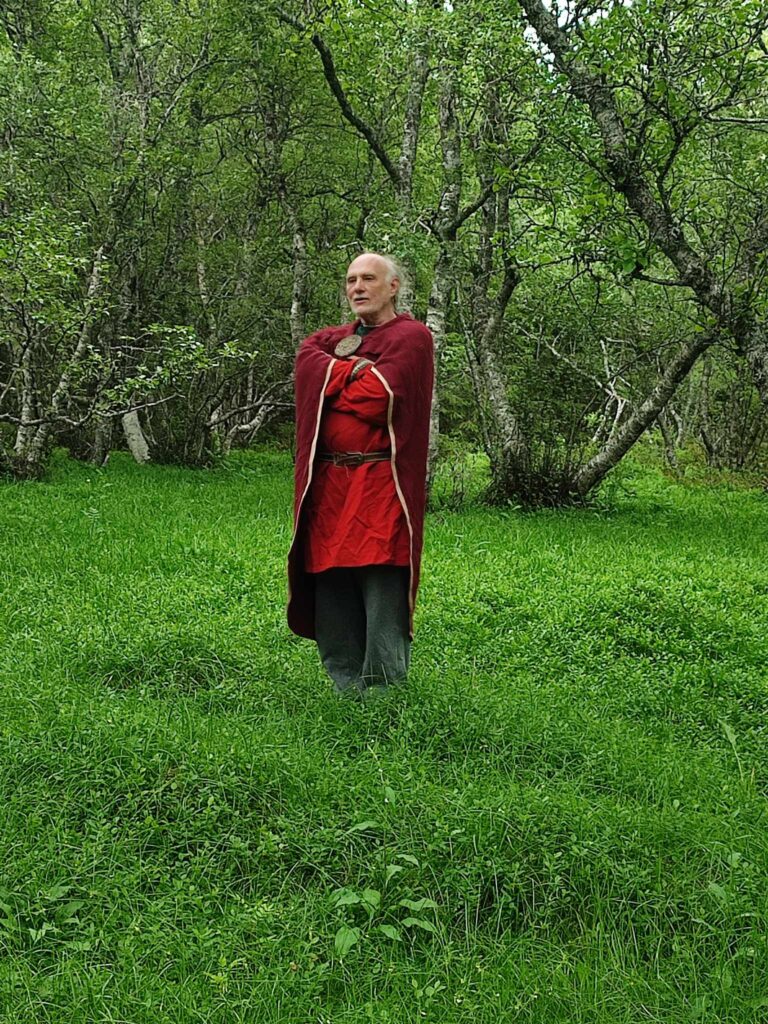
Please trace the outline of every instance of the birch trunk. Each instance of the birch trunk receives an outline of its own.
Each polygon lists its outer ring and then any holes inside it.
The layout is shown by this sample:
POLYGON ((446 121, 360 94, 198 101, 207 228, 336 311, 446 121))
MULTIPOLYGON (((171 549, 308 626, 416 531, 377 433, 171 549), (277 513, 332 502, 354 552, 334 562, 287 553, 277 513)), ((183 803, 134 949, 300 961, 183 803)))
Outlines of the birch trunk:
MULTIPOLYGON (((519 280, 518 276, 511 265, 506 265, 503 279, 497 295, 491 301, 488 290, 493 273, 493 237, 498 218, 489 206, 484 210, 477 272, 473 291, 475 312, 474 335, 477 360, 493 424, 491 447, 488 453, 495 487, 503 492, 507 491, 507 479, 528 454, 528 445, 509 401, 506 375, 499 356, 497 340, 501 331, 508 303, 519 280)), ((491 206, 498 206, 498 196, 491 206)))
POLYGON ((196 269, 197 287, 207 334, 206 344, 209 351, 216 346, 218 335, 217 323, 211 305, 206 258, 206 242, 200 222, 200 213, 196 210, 195 217, 196 269))
POLYGON ((105 466, 110 456, 113 431, 113 418, 106 416, 99 416, 97 419, 94 435, 93 445, 89 460, 94 465, 98 467, 105 466))
POLYGON ((682 346, 666 368, 658 382, 644 401, 635 408, 605 447, 586 464, 574 477, 574 490, 581 496, 585 496, 615 467, 662 412, 680 384, 685 378, 701 354, 713 345, 716 339, 715 335, 702 335, 682 346))
POLYGON ((441 353, 444 341, 447 309, 452 289, 451 261, 449 251, 442 247, 436 263, 426 316, 426 324, 433 336, 435 353, 435 369, 430 420, 430 432, 428 452, 428 482, 432 479, 439 444, 440 424, 440 403, 438 379, 441 353))
POLYGON ((245 440, 248 442, 252 440, 269 418, 273 411, 273 407, 265 404, 261 406, 256 415, 250 420, 244 423, 237 424, 233 426, 227 431, 225 445, 225 452, 230 452, 234 439, 239 435, 248 435, 245 440))
POLYGON ((453 69, 445 65, 440 82, 439 109, 440 140, 442 159, 442 193, 435 221, 434 232, 440 244, 427 311, 426 322, 433 335, 435 350, 435 372, 430 427, 427 479, 429 485, 433 477, 439 443, 440 423, 439 383, 440 373, 440 359, 445 337, 447 307, 453 289, 452 272, 452 258, 455 245, 462 185, 462 169, 461 138, 456 110, 456 84, 453 69))
POLYGON ((481 220, 473 287, 474 335, 477 360, 492 421, 489 452, 493 488, 500 493, 510 493, 509 485, 521 464, 527 460, 529 447, 509 401, 507 379, 500 356, 498 342, 508 305, 519 278, 508 252, 507 243, 510 227, 509 184, 500 184, 494 192, 493 164, 487 157, 483 143, 488 140, 496 147, 502 146, 504 141, 499 134, 503 119, 493 83, 485 87, 486 137, 479 136, 476 147, 479 177, 483 192, 489 194, 480 211, 481 220), (495 274, 495 254, 500 251, 504 272, 498 292, 492 299, 490 290, 495 274))
POLYGON ((101 274, 105 248, 103 244, 95 254, 90 275, 83 315, 83 320, 77 343, 71 357, 64 367, 44 415, 44 421, 32 433, 23 451, 19 452, 28 472, 34 475, 40 469, 46 445, 50 438, 54 428, 61 419, 65 405, 70 397, 70 391, 74 373, 87 354, 92 327, 91 317, 94 305, 101 286, 101 274))
POLYGON ((711 430, 709 407, 710 384, 712 372, 711 360, 706 356, 703 362, 703 370, 700 383, 698 406, 697 410, 699 419, 699 437, 705 450, 708 464, 713 465, 715 461, 715 455, 713 446, 710 440, 711 430))
POLYGON ((658 415, 657 420, 664 444, 666 458, 669 466, 675 476, 680 476, 680 470, 675 445, 675 439, 671 431, 665 409, 658 415))
POLYGON ((411 214, 412 185, 419 140, 423 97, 429 75, 429 51, 427 38, 424 33, 412 50, 411 76, 405 108, 401 151, 398 163, 399 180, 396 189, 401 218, 405 223, 411 214))
POLYGON ((23 455, 34 432, 34 428, 29 426, 29 422, 35 418, 35 393, 32 369, 32 356, 33 346, 31 338, 27 338, 24 349, 21 362, 21 376, 22 380, 21 393, 20 423, 17 430, 14 449, 16 455, 23 455))
POLYGON ((140 423, 137 411, 132 411, 122 416, 122 426, 127 445, 135 461, 140 464, 147 464, 150 460, 150 448, 140 423))
POLYGON ((306 335, 306 321, 309 305, 309 266, 305 231, 293 202, 284 197, 284 203, 288 216, 292 234, 291 260, 292 264, 292 292, 290 314, 290 331, 294 349, 298 348, 300 342, 306 335))
MULTIPOLYGON (((495 347, 495 337, 501 325, 503 314, 495 312, 488 322, 486 329, 476 341, 477 355, 487 397, 492 413, 495 430, 494 446, 496 450, 491 460, 495 463, 493 476, 503 476, 528 455, 528 446, 508 398, 506 375, 502 371, 495 347)), ((503 487, 504 481, 498 480, 495 482, 503 487)))
POLYGON ((756 388, 764 405, 768 406, 768 336, 762 327, 756 326, 749 331, 743 346, 744 355, 756 388))

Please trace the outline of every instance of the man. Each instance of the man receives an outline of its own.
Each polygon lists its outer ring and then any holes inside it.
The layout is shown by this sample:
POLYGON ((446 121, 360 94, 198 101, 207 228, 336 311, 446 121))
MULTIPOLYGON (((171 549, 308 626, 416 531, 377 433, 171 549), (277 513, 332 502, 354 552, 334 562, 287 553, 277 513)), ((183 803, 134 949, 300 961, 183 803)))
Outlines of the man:
POLYGON ((296 437, 294 535, 288 559, 289 585, 288 624, 297 635, 316 640, 322 661, 338 693, 365 699, 406 678, 409 661, 414 606, 419 580, 425 501, 425 482, 433 375, 433 343, 430 331, 406 312, 396 312, 401 275, 393 259, 374 253, 363 253, 350 264, 346 279, 346 297, 357 319, 352 323, 320 330, 302 341, 296 359, 296 437))

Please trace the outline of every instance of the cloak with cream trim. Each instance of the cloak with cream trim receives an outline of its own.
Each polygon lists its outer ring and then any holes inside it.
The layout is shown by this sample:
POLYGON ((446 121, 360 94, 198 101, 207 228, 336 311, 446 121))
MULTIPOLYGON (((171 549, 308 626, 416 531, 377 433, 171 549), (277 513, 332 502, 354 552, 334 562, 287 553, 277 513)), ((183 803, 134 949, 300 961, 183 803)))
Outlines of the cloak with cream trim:
MULTIPOLYGON (((410 536, 410 566, 409 587, 410 635, 413 636, 413 615, 420 574, 426 492, 426 473, 434 368, 434 352, 431 331, 407 312, 366 333, 353 358, 370 358, 375 365, 365 371, 377 374, 389 394, 388 425, 392 452, 391 465, 396 491, 404 512, 410 536)), ((299 347, 295 368, 296 428, 294 534, 288 557, 288 625, 299 636, 315 639, 313 577, 304 570, 302 510, 311 483, 325 391, 335 359, 333 352, 339 340, 355 333, 360 320, 340 326, 322 329, 307 337, 299 347)))

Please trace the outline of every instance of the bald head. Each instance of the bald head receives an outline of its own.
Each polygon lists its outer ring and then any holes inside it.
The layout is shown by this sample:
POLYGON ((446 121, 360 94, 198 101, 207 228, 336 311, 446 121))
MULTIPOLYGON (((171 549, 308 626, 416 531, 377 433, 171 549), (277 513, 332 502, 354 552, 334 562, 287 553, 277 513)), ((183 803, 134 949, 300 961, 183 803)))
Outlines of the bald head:
POLYGON ((365 324, 373 326, 384 323, 396 316, 396 299, 401 283, 399 271, 395 261, 389 257, 376 253, 363 253, 354 259, 348 269, 346 279, 346 296, 352 310, 365 324))

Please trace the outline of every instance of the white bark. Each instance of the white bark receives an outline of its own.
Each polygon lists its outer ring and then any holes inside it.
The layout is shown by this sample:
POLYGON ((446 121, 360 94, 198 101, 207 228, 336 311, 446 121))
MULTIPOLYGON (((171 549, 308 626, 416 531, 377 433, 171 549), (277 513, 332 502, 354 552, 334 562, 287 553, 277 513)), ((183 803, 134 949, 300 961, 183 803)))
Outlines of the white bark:
POLYGON ((272 405, 262 405, 254 417, 250 420, 244 423, 237 424, 229 429, 226 436, 226 450, 229 450, 235 437, 239 435, 249 435, 248 440, 252 440, 264 424, 266 423, 273 411, 272 405))
POLYGON ((36 428, 23 451, 19 452, 30 470, 34 470, 40 466, 45 447, 58 420, 59 421, 69 397, 73 377, 77 368, 86 356, 91 333, 91 314, 102 282, 101 273, 105 248, 103 244, 94 255, 83 313, 83 319, 77 343, 71 357, 64 367, 45 413, 45 421, 36 428))
POLYGON ((432 479, 439 441, 439 428, 440 406, 438 381, 440 361, 444 338, 447 308, 452 289, 452 282, 450 252, 445 248, 441 248, 435 267, 432 286, 426 316, 426 324, 433 336, 435 353, 435 370, 430 421, 430 435, 428 453, 428 480, 432 479))
POLYGON ((502 467, 511 467, 526 455, 528 446, 508 398, 506 376, 501 368, 496 349, 496 339, 501 329, 505 312, 513 290, 517 283, 517 277, 512 270, 508 270, 483 329, 476 336, 477 356, 495 426, 495 442, 500 451, 502 467))
POLYGON ((34 382, 31 368, 32 348, 32 341, 29 337, 25 344, 21 362, 21 395, 20 422, 17 431, 14 450, 17 455, 23 455, 34 432, 34 428, 27 426, 28 422, 34 418, 34 382))
POLYGON ((98 416, 95 425, 93 445, 89 461, 96 466, 104 466, 108 461, 111 449, 111 442, 113 430, 113 419, 105 416, 98 416))
POLYGON ((439 441, 439 424, 440 408, 439 397, 440 357, 444 341, 447 308, 452 289, 452 255, 456 237, 456 224, 459 214, 462 180, 461 138, 456 110, 456 84, 453 71, 447 64, 443 69, 440 83, 439 106, 440 135, 442 158, 442 193, 433 230, 440 244, 427 311, 426 322, 433 335, 435 350, 435 372, 428 455, 428 481, 432 480, 439 441))
POLYGON ((292 233, 292 292, 290 312, 290 328, 293 345, 295 350, 306 334, 306 321, 309 303, 309 266, 305 233, 297 210, 292 200, 283 195, 283 204, 287 212, 292 233))
POLYGON ((122 416, 122 426, 127 445, 135 461, 140 464, 144 464, 150 461, 150 449, 142 428, 137 411, 132 411, 122 416))
POLYGON ((658 415, 657 419, 664 444, 666 458, 669 465, 674 474, 678 476, 680 471, 677 456, 675 444, 675 439, 670 429, 665 409, 658 415))
POLYGON ((200 216, 199 211, 195 213, 196 226, 195 230, 196 252, 196 273, 198 292, 207 330, 207 346, 209 350, 215 347, 218 335, 217 323, 211 305, 206 259, 206 241, 199 220, 200 216))
POLYGON ((635 408, 626 420, 605 445, 575 476, 574 485, 576 492, 583 496, 589 493, 624 456, 663 411, 679 385, 685 378, 701 354, 713 345, 718 336, 702 334, 682 346, 667 366, 658 382, 643 402, 635 408))
POLYGON ((411 77, 405 108, 401 151, 398 164, 399 180, 396 186, 401 216, 405 220, 410 213, 412 194, 412 184, 420 131, 422 102, 429 74, 429 53, 427 39, 423 36, 414 43, 412 54, 411 77))

